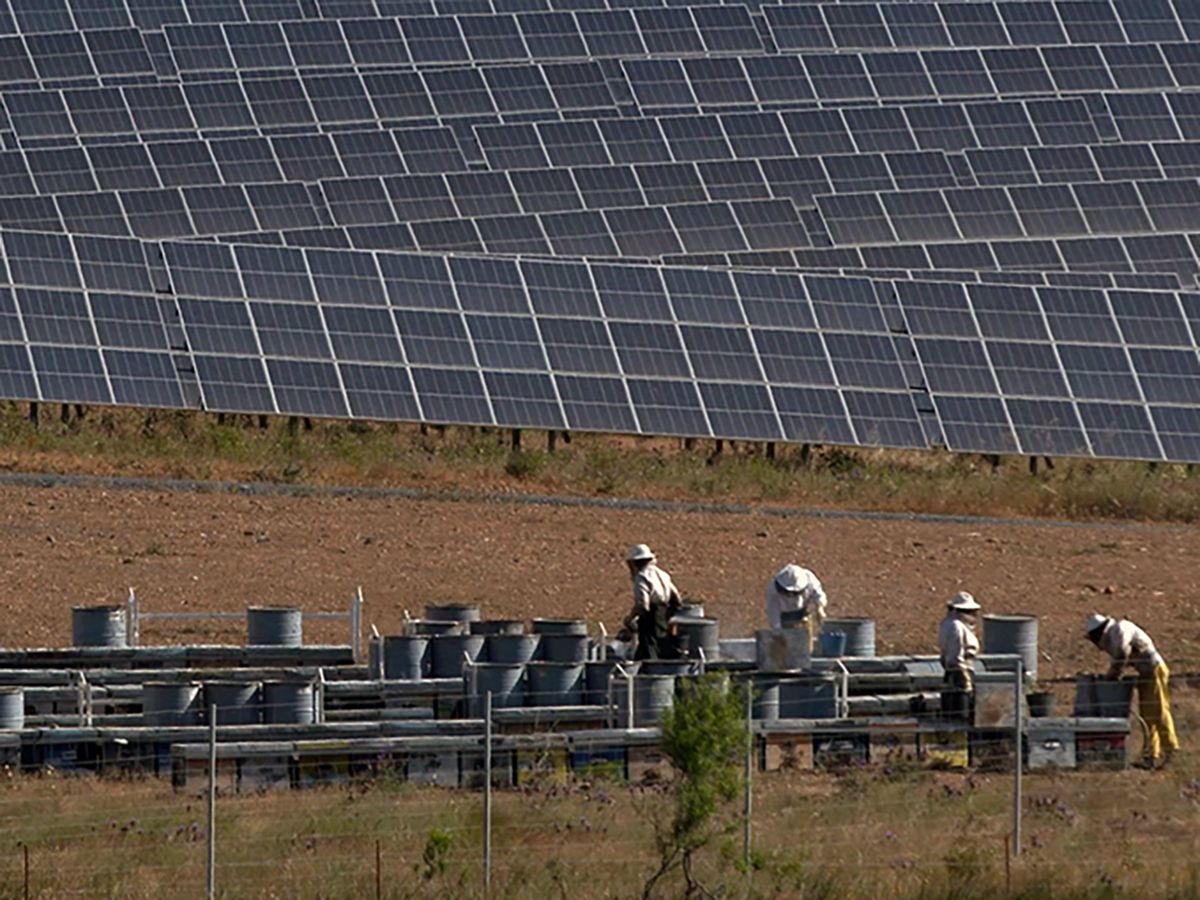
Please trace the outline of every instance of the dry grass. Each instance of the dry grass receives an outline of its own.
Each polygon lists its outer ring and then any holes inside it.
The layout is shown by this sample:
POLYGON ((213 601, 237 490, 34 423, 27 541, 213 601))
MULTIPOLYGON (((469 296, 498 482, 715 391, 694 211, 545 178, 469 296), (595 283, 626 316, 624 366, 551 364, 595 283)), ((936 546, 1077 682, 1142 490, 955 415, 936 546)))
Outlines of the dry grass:
MULTIPOLYGON (((1186 749, 1171 768, 1160 772, 1030 773, 1025 784, 1024 856, 1006 863, 1005 840, 1011 829, 1011 777, 1004 773, 969 774, 934 771, 907 761, 830 773, 792 772, 759 775, 754 783, 755 868, 749 879, 740 871, 741 829, 734 809, 726 817, 732 831, 703 861, 704 879, 723 896, 766 898, 864 897, 937 898, 1200 897, 1200 756, 1186 749)), ((305 791, 218 798, 218 895, 230 898, 356 900, 375 896, 375 846, 379 841, 381 897, 482 897, 481 793, 416 787, 381 775, 374 781, 305 791), (426 853, 440 834, 449 838, 444 855, 426 853)), ((160 780, 118 781, 48 775, 10 776, 2 791, 4 844, 0 852, 0 898, 21 896, 21 843, 30 847, 31 897, 189 898, 203 896, 206 859, 205 798, 178 792, 160 780)), ((637 896, 652 867, 651 818, 669 802, 661 787, 550 780, 495 794, 493 896, 517 898, 600 898, 637 896)), ((1182 686, 1176 692, 1180 729, 1187 736, 1200 721, 1200 697, 1182 686)), ((678 885, 666 885, 662 897, 678 896, 678 885)))
POLYGON ((525 432, 523 450, 512 451, 506 430, 459 427, 421 430, 417 426, 319 421, 308 431, 299 423, 273 417, 260 429, 258 416, 219 417, 199 413, 95 409, 66 423, 44 413, 36 430, 15 403, 0 412, 0 467, 13 471, 327 484, 344 484, 553 493, 956 514, 1112 520, 1131 519, 1188 522, 1200 521, 1200 483, 1188 466, 1059 459, 1055 468, 1031 477, 1025 459, 1008 459, 996 470, 982 457, 944 453, 817 448, 806 461, 799 446, 779 445, 775 460, 768 460, 762 444, 726 442, 718 455, 712 441, 699 441, 689 450, 678 440, 581 435, 547 453, 544 433, 525 432))
MULTIPOLYGON (((517 491, 969 514, 1196 521, 1200 492, 1186 467, 1060 461, 1054 470, 1031 478, 1023 461, 1009 460, 996 473, 982 459, 941 454, 820 450, 803 466, 798 448, 781 446, 773 463, 756 446, 740 444, 713 458, 711 442, 687 451, 676 441, 580 436, 551 455, 533 446, 542 436, 525 433, 525 451, 512 453, 503 432, 320 423, 310 432, 273 419, 264 430, 246 416, 219 424, 213 416, 93 410, 81 421, 46 420, 35 431, 12 405, 0 415, 0 466, 11 471, 517 491)), ((901 898, 1200 897, 1197 838, 1200 833, 1200 756, 1188 750, 1164 772, 1030 774, 1027 781, 1026 853, 1005 872, 1004 836, 1010 831, 1011 780, 1003 774, 965 775, 930 771, 907 763, 839 772, 760 775, 755 784, 755 866, 750 878, 738 871, 740 832, 732 811, 730 836, 705 859, 705 880, 728 897, 889 897, 901 898)), ((383 897, 481 897, 481 795, 421 788, 383 777, 374 782, 301 792, 219 798, 218 895, 230 898, 369 898, 375 896, 375 847, 379 843, 383 897), (441 834, 450 837, 444 857, 435 851, 441 834)), ((12 775, 1 785, 0 900, 23 896, 21 845, 30 849, 32 897, 192 898, 205 895, 204 798, 177 793, 160 780, 115 781, 45 775, 12 775)), ((634 897, 652 867, 650 816, 667 801, 659 790, 618 784, 576 784, 498 793, 495 810, 494 897, 634 897)), ((1200 700, 1181 684, 1175 689, 1185 747, 1200 721, 1200 700)))

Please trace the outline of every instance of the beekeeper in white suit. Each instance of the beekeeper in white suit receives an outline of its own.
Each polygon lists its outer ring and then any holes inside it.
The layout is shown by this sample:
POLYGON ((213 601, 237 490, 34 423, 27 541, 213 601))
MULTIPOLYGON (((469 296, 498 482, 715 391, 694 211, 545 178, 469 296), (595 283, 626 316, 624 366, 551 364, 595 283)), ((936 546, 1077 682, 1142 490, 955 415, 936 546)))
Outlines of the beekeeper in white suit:
POLYGON ((939 628, 938 641, 941 661, 944 671, 944 681, 949 688, 965 691, 969 693, 973 691, 973 661, 978 655, 981 646, 974 630, 975 619, 981 607, 968 592, 958 592, 947 604, 947 613, 939 628))
POLYGON ((1087 637, 1095 646, 1109 655, 1111 662, 1106 678, 1119 679, 1126 666, 1131 666, 1139 673, 1136 684, 1139 697, 1139 713, 1148 726, 1148 740, 1145 745, 1142 766, 1159 767, 1171 759, 1180 746, 1170 707, 1169 692, 1170 672, 1164 659, 1147 633, 1135 624, 1125 619, 1117 620, 1094 612, 1087 619, 1085 628, 1087 637))
POLYGON ((820 631, 821 624, 824 620, 827 598, 820 582, 812 572, 797 565, 789 564, 780 570, 766 588, 766 613, 770 629, 780 629, 782 625, 782 613, 793 611, 804 611, 810 624, 810 634, 814 635, 820 631))

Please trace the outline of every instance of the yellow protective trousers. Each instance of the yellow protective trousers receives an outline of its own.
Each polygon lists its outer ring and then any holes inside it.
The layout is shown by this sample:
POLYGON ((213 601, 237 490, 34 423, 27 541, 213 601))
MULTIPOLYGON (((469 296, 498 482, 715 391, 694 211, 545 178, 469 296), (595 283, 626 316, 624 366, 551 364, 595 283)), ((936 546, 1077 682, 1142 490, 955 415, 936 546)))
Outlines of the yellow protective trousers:
POLYGON ((1148 730, 1148 742, 1142 755, 1148 760, 1159 760, 1164 752, 1173 752, 1179 748, 1179 742, 1175 729, 1169 701, 1169 668, 1164 664, 1159 664, 1150 675, 1140 675, 1137 683, 1140 715, 1145 720, 1148 730))

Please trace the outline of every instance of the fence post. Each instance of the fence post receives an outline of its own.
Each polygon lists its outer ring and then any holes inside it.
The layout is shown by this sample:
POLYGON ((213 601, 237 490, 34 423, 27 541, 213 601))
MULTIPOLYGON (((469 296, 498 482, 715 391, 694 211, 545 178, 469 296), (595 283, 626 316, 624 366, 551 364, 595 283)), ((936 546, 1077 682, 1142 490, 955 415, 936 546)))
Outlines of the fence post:
POLYGON ((214 704, 209 706, 209 774, 208 819, 207 876, 207 900, 213 900, 215 893, 215 841, 216 819, 216 790, 217 780, 216 776, 217 754, 217 706, 214 704))
POLYGON ((752 844, 753 774, 754 742, 752 711, 753 687, 753 680, 747 677, 746 704, 746 718, 747 740, 745 766, 744 834, 744 860, 747 877, 751 876, 752 844))
POLYGON ((76 702, 79 728, 91 727, 93 723, 91 697, 91 688, 84 671, 80 670, 75 675, 77 694, 76 702))
POLYGON ((485 777, 484 794, 484 814, 483 825, 484 887, 485 897, 490 895, 491 858, 492 795, 492 693, 489 689, 485 696, 485 758, 484 773, 485 777))
POLYGON ((130 647, 137 647, 139 643, 140 632, 139 609, 139 603, 133 587, 129 587, 127 603, 126 641, 130 647))
POLYGON ((1021 838, 1022 812, 1021 808, 1022 792, 1022 711, 1023 671, 1022 659, 1017 658, 1015 672, 1014 703, 1014 783, 1013 806, 1013 855, 1019 857, 1021 853, 1021 838))
POLYGON ((350 639, 353 657, 356 664, 361 664, 363 660, 362 653, 362 639, 361 635, 362 627, 362 613, 363 599, 361 586, 359 586, 351 600, 350 615, 350 639))

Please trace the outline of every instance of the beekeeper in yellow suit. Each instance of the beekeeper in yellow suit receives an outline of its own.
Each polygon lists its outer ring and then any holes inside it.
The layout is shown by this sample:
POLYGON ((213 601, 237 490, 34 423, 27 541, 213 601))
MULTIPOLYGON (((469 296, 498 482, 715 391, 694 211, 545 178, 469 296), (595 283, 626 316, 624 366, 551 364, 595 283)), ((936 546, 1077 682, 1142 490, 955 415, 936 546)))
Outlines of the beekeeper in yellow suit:
POLYGON ((1087 618, 1086 635, 1097 647, 1110 655, 1112 663, 1106 677, 1114 680, 1120 677, 1126 665, 1132 666, 1138 673, 1139 712, 1148 727, 1148 741, 1143 753, 1143 765, 1156 767, 1165 764, 1179 748, 1179 742, 1175 729, 1169 703, 1169 669, 1146 632, 1128 620, 1115 620, 1109 617, 1093 613, 1087 618))

